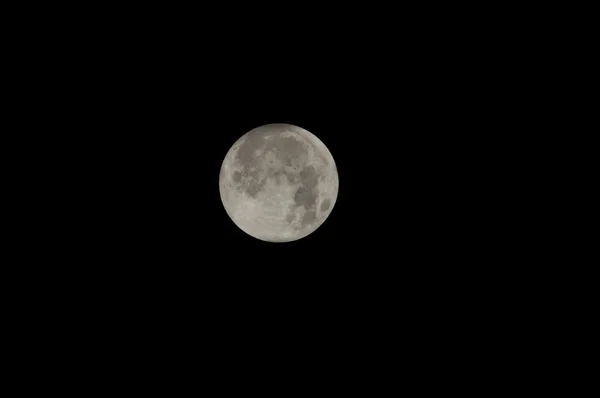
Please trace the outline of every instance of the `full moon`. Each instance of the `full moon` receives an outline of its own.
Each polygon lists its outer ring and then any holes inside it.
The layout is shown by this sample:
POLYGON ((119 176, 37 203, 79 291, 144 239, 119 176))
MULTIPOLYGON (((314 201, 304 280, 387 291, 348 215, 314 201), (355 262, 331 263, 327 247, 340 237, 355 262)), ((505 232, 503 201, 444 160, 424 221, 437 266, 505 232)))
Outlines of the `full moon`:
POLYGON ((227 213, 236 225, 246 233, 260 240, 271 242, 288 242, 300 239, 312 233, 324 222, 331 212, 337 199, 339 183, 337 169, 331 153, 322 141, 310 132, 300 127, 288 124, 268 124, 256 128, 245 134, 236 141, 227 153, 220 169, 219 186, 221 199, 227 213))

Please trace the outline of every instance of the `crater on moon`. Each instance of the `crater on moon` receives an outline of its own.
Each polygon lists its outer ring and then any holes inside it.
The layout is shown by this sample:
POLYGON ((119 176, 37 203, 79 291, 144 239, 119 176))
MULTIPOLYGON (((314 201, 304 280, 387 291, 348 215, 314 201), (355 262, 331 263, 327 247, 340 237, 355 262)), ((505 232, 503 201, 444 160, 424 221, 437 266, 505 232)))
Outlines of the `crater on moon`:
POLYGON ((272 124, 259 127, 242 136, 230 149, 223 162, 219 185, 223 204, 228 214, 237 226, 250 235, 262 240, 277 242, 297 240, 311 233, 323 223, 330 213, 336 200, 339 185, 336 167, 332 155, 323 143, 311 133, 299 127, 287 124, 272 124))

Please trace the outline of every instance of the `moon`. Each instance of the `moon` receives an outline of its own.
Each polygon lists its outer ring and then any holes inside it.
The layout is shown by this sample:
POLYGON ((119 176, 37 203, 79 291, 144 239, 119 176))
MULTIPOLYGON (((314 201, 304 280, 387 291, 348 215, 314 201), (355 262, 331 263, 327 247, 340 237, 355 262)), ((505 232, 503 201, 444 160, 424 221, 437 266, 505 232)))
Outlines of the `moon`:
POLYGON ((269 242, 290 242, 306 237, 320 227, 330 214, 337 200, 339 184, 337 169, 332 154, 320 139, 305 129, 291 124, 267 124, 251 130, 238 139, 229 150, 224 159, 220 170, 219 185, 221 200, 228 215, 239 228, 252 237, 269 242))

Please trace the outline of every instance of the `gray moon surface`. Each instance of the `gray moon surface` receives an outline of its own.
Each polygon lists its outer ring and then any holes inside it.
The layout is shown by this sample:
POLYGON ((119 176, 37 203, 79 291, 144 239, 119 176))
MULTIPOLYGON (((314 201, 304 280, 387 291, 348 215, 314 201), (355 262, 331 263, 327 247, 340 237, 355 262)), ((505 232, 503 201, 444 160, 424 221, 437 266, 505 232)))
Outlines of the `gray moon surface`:
POLYGON ((249 235, 261 240, 271 242, 289 242, 308 236, 324 223, 331 212, 337 200, 339 184, 337 168, 332 155, 323 142, 310 132, 300 127, 288 124, 268 124, 256 128, 243 135, 232 146, 224 158, 220 172, 219 185, 221 200, 228 215, 239 228, 249 235))

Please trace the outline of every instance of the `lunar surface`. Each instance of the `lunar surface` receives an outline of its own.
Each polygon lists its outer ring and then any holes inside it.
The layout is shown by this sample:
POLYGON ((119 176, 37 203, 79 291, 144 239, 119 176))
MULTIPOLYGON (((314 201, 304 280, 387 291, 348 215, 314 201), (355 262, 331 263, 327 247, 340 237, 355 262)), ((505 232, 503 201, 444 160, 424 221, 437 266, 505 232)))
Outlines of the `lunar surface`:
POLYGON ((300 239, 310 234, 322 225, 333 209, 337 198, 339 183, 337 169, 331 153, 321 140, 303 128, 288 124, 269 124, 251 130, 236 141, 226 155, 220 171, 219 184, 221 199, 228 215, 238 227, 248 234, 260 240, 272 242, 287 242, 300 239))

